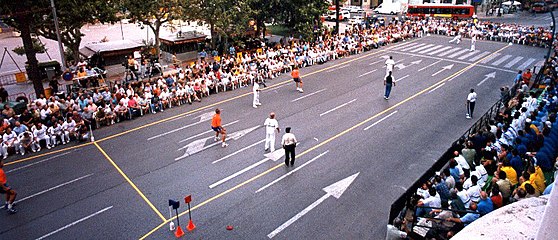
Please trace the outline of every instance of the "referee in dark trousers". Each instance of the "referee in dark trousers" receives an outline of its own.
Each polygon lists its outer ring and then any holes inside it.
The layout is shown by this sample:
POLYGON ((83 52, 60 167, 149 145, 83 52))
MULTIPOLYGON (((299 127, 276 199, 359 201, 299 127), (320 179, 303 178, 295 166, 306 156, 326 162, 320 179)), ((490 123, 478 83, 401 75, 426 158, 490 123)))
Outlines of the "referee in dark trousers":
POLYGON ((290 166, 294 166, 295 158, 295 150, 297 141, 295 135, 291 133, 290 134, 291 128, 289 127, 288 126, 285 130, 285 134, 283 135, 281 143, 285 151, 285 163, 288 168, 289 164, 289 159, 290 161, 290 166))
POLYGON ((466 118, 471 119, 469 118, 473 118, 473 114, 477 97, 477 95, 474 89, 470 89, 470 93, 468 94, 466 103, 467 109, 467 113, 466 118))

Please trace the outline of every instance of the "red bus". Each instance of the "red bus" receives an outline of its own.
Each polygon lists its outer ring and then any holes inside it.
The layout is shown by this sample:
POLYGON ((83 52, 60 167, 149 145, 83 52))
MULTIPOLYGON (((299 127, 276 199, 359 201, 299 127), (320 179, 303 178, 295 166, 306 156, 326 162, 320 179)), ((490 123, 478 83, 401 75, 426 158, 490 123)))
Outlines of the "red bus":
POLYGON ((409 17, 441 17, 461 19, 466 18, 471 18, 474 14, 474 7, 471 5, 462 5, 440 4, 421 4, 419 5, 408 5, 406 16, 409 17))

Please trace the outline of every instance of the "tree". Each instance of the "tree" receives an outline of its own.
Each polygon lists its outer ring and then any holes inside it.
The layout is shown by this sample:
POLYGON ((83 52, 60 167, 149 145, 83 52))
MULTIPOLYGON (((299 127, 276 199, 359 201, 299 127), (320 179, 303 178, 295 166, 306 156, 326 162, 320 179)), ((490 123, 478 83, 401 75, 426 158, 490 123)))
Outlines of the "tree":
POLYGON ((50 9, 45 8, 33 0, 17 0, 19 1, 2 0, 0 3, 0 14, 4 22, 17 29, 21 32, 21 36, 26 57, 27 57, 27 75, 32 82, 34 87, 35 93, 37 97, 44 93, 44 88, 42 84, 37 60, 32 37, 32 28, 35 24, 34 14, 44 12, 50 9))
MULTIPOLYGON (((86 1, 66 0, 55 0, 55 2, 62 42, 70 51, 74 60, 79 61, 79 48, 84 35, 81 31, 82 27, 87 24, 104 23, 110 22, 112 23, 116 21, 117 5, 114 1, 106 0, 90 0, 86 1)), ((35 16, 36 30, 38 34, 52 40, 57 41, 57 37, 52 14, 52 10, 45 15, 37 14, 35 16)))
POLYGON ((284 22, 287 26, 293 28, 300 34, 304 37, 307 37, 311 36, 314 30, 314 27, 320 24, 320 16, 326 12, 329 5, 328 1, 318 0, 287 0, 281 1, 277 9, 280 13, 277 17, 284 22))
POLYGON ((156 57, 159 58, 160 52, 160 40, 159 36, 161 27, 164 23, 180 18, 183 12, 184 7, 189 5, 189 0, 140 0, 142 1, 134 0, 122 0, 122 7, 128 11, 128 16, 131 20, 140 22, 149 27, 155 33, 155 41, 156 57))

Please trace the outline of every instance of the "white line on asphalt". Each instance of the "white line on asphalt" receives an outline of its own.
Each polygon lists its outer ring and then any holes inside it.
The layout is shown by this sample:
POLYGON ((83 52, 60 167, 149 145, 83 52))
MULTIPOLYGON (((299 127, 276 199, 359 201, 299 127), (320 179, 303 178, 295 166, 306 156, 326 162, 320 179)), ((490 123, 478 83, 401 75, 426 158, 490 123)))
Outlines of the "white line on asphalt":
POLYGON ((257 190, 255 193, 258 193, 264 190, 274 184, 278 182, 288 176, 292 174, 309 164, 321 157, 329 152, 329 150, 328 150, 324 152, 315 157, 296 168, 282 176, 278 178, 264 186, 257 190))
POLYGON ((531 64, 536 61, 536 59, 530 58, 529 59, 517 68, 518 69, 520 70, 524 70, 528 68, 530 64, 531 64))
POLYGON ((462 48, 456 47, 451 49, 450 49, 437 55, 437 56, 442 57, 454 52, 459 50, 460 49, 462 48))
POLYGON ((465 53, 466 52, 471 51, 468 49, 463 49, 463 50, 456 52, 446 57, 450 58, 453 58, 465 53))
POLYGON ((57 158, 71 153, 75 151, 76 150, 74 150, 64 153, 53 156, 50 157, 33 163, 16 168, 10 170, 5 172, 5 173, 9 173, 13 172, 26 168, 33 166, 37 164, 41 163, 57 158))
POLYGON ((345 65, 331 69, 332 70, 325 71, 329 73, 329 72, 333 72, 333 71, 341 69, 346 67, 350 65, 349 64, 345 64, 345 65))
POLYGON ((511 61, 507 63, 504 67, 506 68, 510 68, 514 65, 516 64, 524 58, 520 56, 519 56, 515 58, 511 61))
POLYGON ((451 48, 452 48, 451 46, 447 46, 445 47, 440 49, 427 53, 427 55, 432 55, 442 52, 451 48))
POLYGON ((394 82, 398 82, 410 76, 411 75, 406 75, 402 77, 394 81, 394 82))
POLYGON ((164 136, 181 130, 203 123, 202 121, 198 121, 200 122, 193 123, 176 129, 163 133, 153 136, 147 139, 148 141, 164 136))
POLYGON ((305 98, 316 94, 326 90, 327 89, 322 89, 317 91, 303 96, 295 99, 290 102, 295 102, 297 101, 305 98))
POLYGON ((56 230, 36 239, 37 240, 41 240, 46 238, 52 235, 64 230, 77 224, 88 219, 104 212, 112 208, 114 206, 109 206, 92 214, 73 222, 63 227, 56 230))
POLYGON ((501 55, 501 53, 493 53, 493 54, 483 59, 480 63, 485 64, 493 60, 497 57, 501 55))
POLYGON ((372 73, 378 70, 376 69, 373 70, 368 72, 367 72, 363 74, 359 75, 359 78, 372 73))
POLYGON ((426 54, 428 52, 433 51, 439 48, 443 47, 443 45, 436 45, 428 49, 423 50, 418 53, 422 54, 426 54))
POLYGON ((470 57, 479 53, 480 51, 478 50, 474 50, 476 51, 473 51, 469 53, 459 57, 459 58, 456 59, 460 60, 464 60, 470 57))
POLYGON ((93 173, 86 175, 75 179, 58 185, 47 189, 31 195, 17 200, 15 203, 18 203, 29 199, 45 193, 56 189, 67 185, 85 178, 89 177, 93 175, 93 173))
POLYGON ((504 56, 496 61, 495 61, 490 65, 497 66, 499 65, 508 59, 512 57, 512 55, 506 55, 504 56))
POLYGON ((414 52, 412 53, 416 52, 426 49, 430 48, 434 46, 434 44, 430 44, 423 46, 412 50, 408 52, 414 52))
POLYGON ((486 51, 482 53, 468 60, 468 61, 475 62, 480 59, 491 53, 492 52, 486 51))
POLYGON ((358 99, 354 99, 348 102, 338 106, 325 112, 320 114, 320 117, 334 111, 347 105, 357 100, 358 99))
POLYGON ((438 60, 438 61, 433 63, 418 70, 418 71, 422 71, 438 63, 442 61, 443 60, 438 60))
POLYGON ((398 112, 399 111, 395 111, 386 116, 380 119, 369 126, 365 128, 364 127, 364 131, 366 131, 372 127, 378 124, 384 120, 388 118, 398 112))
POLYGON ((209 188, 212 189, 234 178, 256 167, 270 160, 269 158, 265 158, 261 160, 239 171, 221 180, 210 185, 209 188))
MULTIPOLYGON (((411 48, 416 49, 417 47, 421 47, 427 44, 425 43, 421 43, 416 45, 415 45, 411 48)), ((405 47, 399 49, 397 49, 401 51, 408 50, 413 50, 409 48, 410 49, 405 49, 405 47)), ((390 50, 395 50, 393 49, 392 49, 390 50)))
MULTIPOLYGON (((187 138, 180 141, 178 142, 181 143, 192 139, 215 131, 211 130, 208 130, 208 131, 203 132, 199 134, 197 134, 187 138)), ((223 127, 229 126, 231 125, 239 122, 239 120, 238 120, 231 122, 223 125, 223 127)))
POLYGON ((427 92, 430 93, 431 93, 436 90, 440 88, 444 85, 446 84, 444 83, 441 84, 427 92))
POLYGON ((382 60, 379 60, 371 63, 368 65, 373 65, 377 63, 385 61, 383 58, 382 60))
POLYGON ((223 157, 219 159, 212 162, 212 164, 214 164, 224 160, 237 154, 248 149, 257 145, 260 144, 266 140, 264 139, 262 140, 257 142, 241 149, 237 151, 223 157))
POLYGON ((397 46, 393 48, 392 49, 392 50, 396 49, 400 49, 408 47, 419 44, 416 42, 406 42, 408 43, 404 43, 397 46))

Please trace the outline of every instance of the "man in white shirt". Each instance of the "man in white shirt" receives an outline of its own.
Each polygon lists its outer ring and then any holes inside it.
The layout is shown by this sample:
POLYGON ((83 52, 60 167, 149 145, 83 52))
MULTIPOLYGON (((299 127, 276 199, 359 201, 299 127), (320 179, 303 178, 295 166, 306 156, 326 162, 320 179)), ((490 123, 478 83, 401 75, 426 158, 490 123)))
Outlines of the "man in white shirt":
POLYGON ((285 134, 283 135, 281 143, 283 147, 285 150, 285 163, 288 168, 289 164, 289 159, 291 164, 289 165, 294 166, 295 159, 296 153, 295 155, 295 150, 297 141, 295 135, 291 133, 290 134, 291 128, 289 127, 288 126, 285 130, 285 134))
POLYGON ((269 117, 265 120, 264 125, 266 130, 265 147, 265 151, 271 150, 269 151, 274 153, 275 149, 275 131, 280 132, 278 122, 275 118, 275 113, 271 112, 269 117))
MULTIPOLYGON (((34 137, 35 136, 37 144, 38 143, 41 143, 39 142, 43 140, 47 143, 46 144, 47 149, 51 149, 51 143, 50 138, 47 134, 47 127, 43 125, 40 122, 35 125, 37 126, 32 128, 33 132, 34 137)), ((39 149, 36 151, 40 151, 40 146, 39 149)))
POLYGON ((256 108, 261 105, 260 101, 259 100, 259 94, 261 90, 260 87, 259 81, 257 80, 254 81, 253 90, 253 107, 256 108))
POLYGON ((466 118, 470 119, 473 118, 473 114, 475 106, 476 101, 477 99, 477 95, 474 89, 470 89, 470 93, 468 94, 466 103, 467 109, 467 113, 466 118))
POLYGON ((386 69, 386 76, 389 75, 389 72, 393 72, 394 64, 395 66, 395 61, 394 61, 392 56, 389 56, 389 60, 388 58, 385 63, 386 69))

